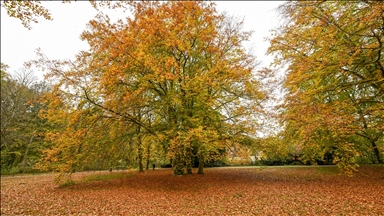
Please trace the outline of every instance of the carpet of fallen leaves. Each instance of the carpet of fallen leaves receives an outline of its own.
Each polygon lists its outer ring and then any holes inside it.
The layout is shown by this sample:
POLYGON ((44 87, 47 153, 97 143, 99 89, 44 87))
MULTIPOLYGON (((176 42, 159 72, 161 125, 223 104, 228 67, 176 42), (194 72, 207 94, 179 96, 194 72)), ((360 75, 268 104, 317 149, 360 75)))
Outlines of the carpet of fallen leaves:
MULTIPOLYGON (((144 173, 135 172, 124 178, 106 181, 94 181, 81 183, 62 188, 53 183, 54 175, 52 174, 18 176, 1 178, 1 215, 262 215, 384 215, 384 167, 361 167, 358 173, 353 177, 349 177, 332 172, 320 172, 317 167, 299 168, 273 168, 269 167, 265 169, 255 168, 213 168, 205 169, 205 175, 174 176, 171 169, 149 170, 144 173)), ((81 179, 94 173, 73 173, 73 179, 81 179)))

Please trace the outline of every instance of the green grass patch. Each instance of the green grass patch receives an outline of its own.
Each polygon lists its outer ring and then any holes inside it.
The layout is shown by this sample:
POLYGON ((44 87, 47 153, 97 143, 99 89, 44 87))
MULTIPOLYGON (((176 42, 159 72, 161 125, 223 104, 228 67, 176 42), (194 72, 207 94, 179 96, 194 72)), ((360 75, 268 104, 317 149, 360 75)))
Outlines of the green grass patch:
POLYGON ((116 180, 126 178, 128 178, 132 176, 132 174, 126 173, 109 173, 107 174, 97 174, 88 176, 82 179, 81 182, 86 183, 86 182, 101 181, 105 181, 116 180))
POLYGON ((94 174, 90 175, 83 178, 79 180, 74 180, 70 179, 59 185, 60 188, 62 188, 77 185, 85 184, 87 183, 100 181, 104 182, 109 181, 122 179, 129 178, 133 176, 133 173, 129 173, 123 172, 125 173, 112 173, 94 174))
POLYGON ((74 181, 70 179, 71 180, 68 180, 58 186, 61 188, 68 187, 74 185, 75 185, 75 181, 74 181))
POLYGON ((316 173, 319 174, 339 174, 340 171, 339 171, 338 167, 332 166, 334 167, 316 167, 316 173))

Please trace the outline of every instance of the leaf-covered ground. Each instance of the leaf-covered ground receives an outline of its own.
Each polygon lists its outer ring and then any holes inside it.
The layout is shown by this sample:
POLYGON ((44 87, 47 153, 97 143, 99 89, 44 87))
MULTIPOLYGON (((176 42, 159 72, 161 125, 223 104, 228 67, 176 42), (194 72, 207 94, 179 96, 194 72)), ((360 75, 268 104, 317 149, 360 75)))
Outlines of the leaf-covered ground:
POLYGON ((62 188, 53 183, 54 175, 50 174, 7 177, 1 177, 1 215, 384 215, 384 167, 362 167, 354 177, 339 175, 334 167, 280 168, 273 168, 269 167, 265 169, 255 168, 217 168, 205 169, 205 175, 174 176, 170 169, 149 170, 144 173, 132 172, 121 174, 118 179, 102 180, 101 175, 110 175, 105 171, 95 176, 95 172, 73 174, 76 184, 62 188))

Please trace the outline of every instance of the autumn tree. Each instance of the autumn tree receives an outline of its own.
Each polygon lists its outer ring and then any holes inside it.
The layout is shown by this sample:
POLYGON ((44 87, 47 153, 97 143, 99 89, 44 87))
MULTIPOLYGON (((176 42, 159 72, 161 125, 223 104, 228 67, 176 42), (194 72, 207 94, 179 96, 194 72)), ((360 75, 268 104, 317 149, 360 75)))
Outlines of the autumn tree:
POLYGON ((274 65, 286 66, 286 73, 285 86, 288 92, 285 99, 284 110, 281 117, 290 141, 300 149, 306 159, 311 160, 316 158, 321 159, 327 153, 334 154, 334 160, 340 167, 350 171, 356 167, 355 157, 374 153, 377 162, 383 163, 379 145, 383 145, 384 117, 383 107, 384 73, 383 46, 384 30, 384 4, 379 1, 356 1, 352 2, 336 1, 289 1, 278 9, 285 20, 284 24, 273 32, 269 53, 276 55, 274 65))
MULTIPOLYGON (((235 142, 240 144, 250 141, 255 134, 256 126, 254 118, 260 111, 260 101, 265 96, 258 88, 258 84, 253 75, 256 64, 255 57, 246 52, 242 42, 249 40, 251 33, 242 30, 242 21, 216 11, 214 3, 200 2, 129 2, 133 16, 112 24, 107 16, 100 14, 88 23, 88 29, 80 36, 90 44, 90 51, 79 52, 76 62, 62 61, 51 61, 40 53, 42 58, 34 63, 48 70, 48 76, 53 80, 58 80, 53 92, 47 97, 49 101, 61 101, 57 106, 50 102, 51 106, 47 111, 51 119, 82 118, 84 112, 91 107, 98 111, 98 116, 107 117, 122 124, 131 125, 130 129, 135 130, 135 141, 137 145, 137 155, 140 162, 142 141, 148 136, 153 137, 172 163, 175 174, 179 175, 192 172, 192 158, 197 157, 200 162, 199 173, 203 173, 204 162, 209 161, 217 152, 235 142), (65 110, 67 105, 71 103, 71 111, 65 110)), ((78 134, 73 131, 72 140, 87 134, 78 134)), ((80 140, 67 145, 82 145, 80 140)), ((91 124, 85 123, 83 128, 91 124)))

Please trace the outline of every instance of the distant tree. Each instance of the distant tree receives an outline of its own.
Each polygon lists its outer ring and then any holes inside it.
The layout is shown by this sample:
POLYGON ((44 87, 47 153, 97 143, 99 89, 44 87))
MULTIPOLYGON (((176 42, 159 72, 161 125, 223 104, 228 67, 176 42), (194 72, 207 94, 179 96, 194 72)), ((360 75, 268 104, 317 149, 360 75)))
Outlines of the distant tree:
POLYGON ((37 161, 40 155, 40 151, 44 146, 43 133, 46 128, 45 121, 38 117, 39 112, 43 105, 39 100, 41 94, 48 91, 47 85, 43 82, 37 82, 32 71, 26 69, 22 69, 13 74, 8 74, 5 69, 7 69, 6 65, 2 64, 1 91, 1 165, 2 169, 18 168, 22 173, 25 169, 27 165, 30 169, 37 161))

